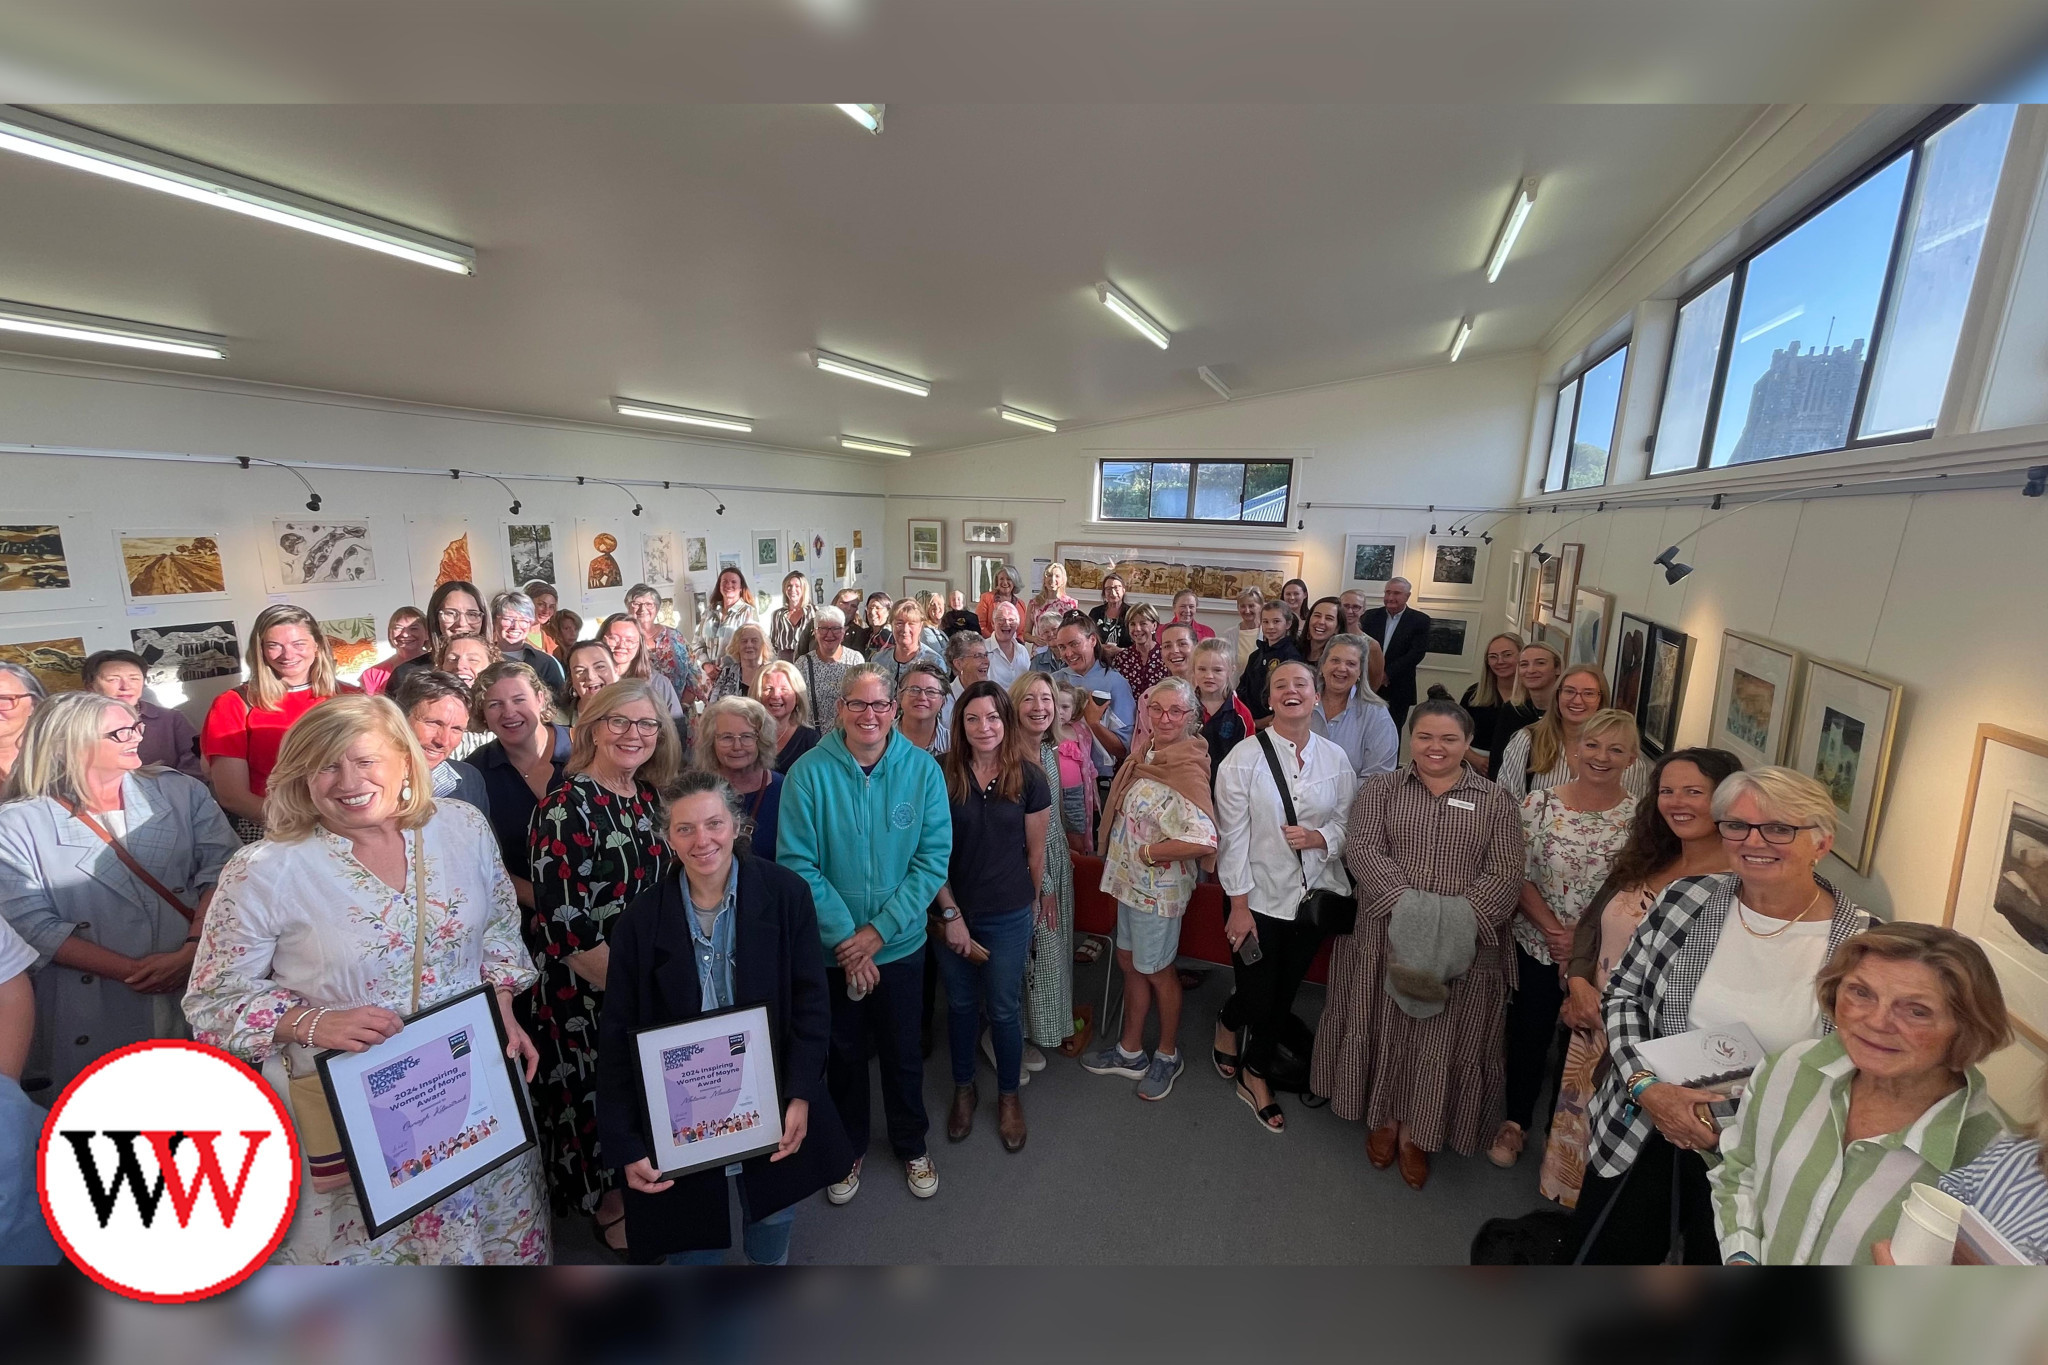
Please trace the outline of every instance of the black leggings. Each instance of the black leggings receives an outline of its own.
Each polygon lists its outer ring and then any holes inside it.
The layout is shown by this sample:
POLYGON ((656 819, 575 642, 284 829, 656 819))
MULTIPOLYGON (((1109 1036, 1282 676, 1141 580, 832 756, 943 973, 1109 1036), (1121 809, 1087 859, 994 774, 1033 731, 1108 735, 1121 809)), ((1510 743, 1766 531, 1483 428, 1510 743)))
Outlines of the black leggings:
POLYGON ((1277 919, 1253 912, 1254 926, 1262 956, 1258 962, 1249 964, 1233 954, 1235 989, 1218 1016, 1225 1029, 1247 1030, 1241 1059, 1243 1068, 1264 1079, 1270 1073, 1274 1049, 1280 1037, 1278 1021, 1291 1011, 1296 994, 1323 940, 1320 931, 1302 921, 1277 919))
POLYGON ((1551 1051, 1559 1036, 1559 1015, 1565 996, 1555 965, 1540 963, 1518 944, 1514 947, 1519 979, 1507 1007, 1505 1029, 1505 1119, 1517 1123, 1525 1132, 1532 1131, 1535 1106, 1547 1078, 1557 1069, 1550 1065, 1551 1051))
POLYGON ((1600 1176, 1588 1164, 1574 1216, 1572 1243, 1581 1247, 1610 1201, 1615 1205, 1583 1259, 1586 1264, 1654 1265, 1664 1263, 1674 1236, 1674 1182, 1676 1198, 1676 1236, 1683 1248, 1683 1263, 1690 1265, 1719 1265, 1721 1260, 1704 1160, 1698 1152, 1678 1149, 1653 1130, 1629 1171, 1618 1177, 1600 1176))

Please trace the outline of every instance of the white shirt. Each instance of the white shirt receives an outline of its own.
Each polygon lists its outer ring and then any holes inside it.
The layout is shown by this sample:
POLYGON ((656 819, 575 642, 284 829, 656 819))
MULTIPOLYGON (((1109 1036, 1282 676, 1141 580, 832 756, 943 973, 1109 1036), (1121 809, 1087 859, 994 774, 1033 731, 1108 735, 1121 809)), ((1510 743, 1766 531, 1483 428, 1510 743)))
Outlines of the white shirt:
POLYGON ((1386 613, 1385 626, 1381 643, 1383 650, 1389 650, 1391 646, 1391 639, 1405 615, 1405 608, 1399 613, 1386 613))
POLYGON ((1776 1054, 1793 1043, 1820 1036, 1820 1016, 1814 981, 1827 959, 1830 919, 1788 924, 1750 911, 1738 902, 1732 909, 1692 998, 1689 1019, 1691 1029, 1722 1027, 1736 1023, 1746 1024, 1768 1054, 1776 1054))
POLYGON ((988 641, 989 678, 1007 690, 1029 669, 1032 651, 1028 643, 1020 637, 1013 642, 1014 653, 1006 654, 998 640, 991 636, 988 641))
POLYGON ((1308 886, 1345 893, 1350 885, 1342 860, 1345 825, 1358 782, 1345 750, 1312 732, 1300 752, 1284 736, 1269 730, 1283 772, 1288 775, 1298 824, 1321 833, 1327 847, 1290 850, 1280 830, 1286 818, 1271 770, 1257 735, 1240 742, 1223 761, 1216 774, 1215 803, 1218 831, 1218 877, 1227 895, 1244 895, 1253 912, 1277 919, 1292 920, 1308 886))

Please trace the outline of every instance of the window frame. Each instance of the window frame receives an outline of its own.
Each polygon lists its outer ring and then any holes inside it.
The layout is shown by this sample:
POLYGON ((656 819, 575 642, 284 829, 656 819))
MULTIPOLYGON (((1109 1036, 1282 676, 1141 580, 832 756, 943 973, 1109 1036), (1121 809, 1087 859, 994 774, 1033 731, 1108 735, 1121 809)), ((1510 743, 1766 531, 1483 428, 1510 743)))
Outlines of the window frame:
MULTIPOLYGON (((1555 444, 1558 420, 1563 414, 1561 403, 1554 415, 1550 441, 1545 446, 1546 463, 1542 491, 1544 495, 1572 491, 1570 483, 1577 438, 1576 425, 1585 393, 1584 380, 1593 371, 1630 346, 1634 339, 1631 331, 1572 371, 1560 377, 1556 386, 1558 393, 1574 385, 1568 444, 1556 488, 1549 487, 1548 457, 1555 444)), ((1626 389, 1627 362, 1624 362, 1623 383, 1617 402, 1614 429, 1609 435, 1608 464, 1600 484, 1586 487, 1605 487, 1611 480, 1614 467, 1615 441, 1619 433, 1627 396, 1626 389)))
MULTIPOLYGON (((1658 429, 1651 434, 1649 479, 1678 477, 1718 470, 1736 469, 1930 439, 1935 425, 1870 437, 1859 436, 1876 373, 1876 360, 1896 311, 1896 293, 1903 254, 1924 173, 1928 141, 1980 105, 1976 103, 1946 105, 1891 142, 1784 223, 1675 299, 1675 315, 1727 279, 1731 285, 1698 451, 1692 464, 1656 471, 1656 449, 1676 355, 1675 345, 1667 356, 1657 409, 1658 429), (1745 298, 1749 266, 1758 258, 1887 169, 1903 155, 1910 158, 1859 385, 1842 444, 1824 449, 1765 457, 1733 465, 1712 465, 1712 454, 1724 414, 1725 389, 1745 298)), ((1954 383, 1954 357, 1948 382, 1954 383)))
MULTIPOLYGON (((1189 454, 1174 458, 1169 454, 1156 459, 1098 458, 1094 506, 1094 522, 1103 525, 1144 525, 1149 524, 1285 530, 1292 508, 1297 459, 1290 457, 1263 459, 1205 459, 1189 454), (1240 515, 1234 518, 1200 517, 1193 515, 1200 484, 1199 470, 1204 466, 1235 466, 1241 471, 1240 489, 1248 482, 1250 466, 1283 465, 1288 470, 1280 516, 1272 521, 1245 519, 1242 515, 1243 498, 1240 498, 1240 515), (1111 464, 1128 465, 1186 464, 1188 469, 1186 517, 1113 517, 1106 514, 1103 502, 1106 467, 1111 464)), ((1146 505, 1150 509, 1153 495, 1148 481, 1146 505)))

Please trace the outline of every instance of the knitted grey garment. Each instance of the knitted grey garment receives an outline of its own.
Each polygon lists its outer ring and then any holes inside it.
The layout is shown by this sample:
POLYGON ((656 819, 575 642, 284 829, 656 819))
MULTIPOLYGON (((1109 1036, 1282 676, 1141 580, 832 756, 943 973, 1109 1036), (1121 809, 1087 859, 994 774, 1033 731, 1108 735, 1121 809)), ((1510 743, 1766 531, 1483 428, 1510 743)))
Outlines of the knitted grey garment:
POLYGON ((1443 1011, 1448 995, 1447 983, 1469 970, 1475 954, 1477 931, 1476 914, 1467 899, 1410 889, 1402 894, 1392 910, 1388 927, 1389 955, 1386 984, 1397 1005, 1412 1017, 1425 1020, 1443 1011))

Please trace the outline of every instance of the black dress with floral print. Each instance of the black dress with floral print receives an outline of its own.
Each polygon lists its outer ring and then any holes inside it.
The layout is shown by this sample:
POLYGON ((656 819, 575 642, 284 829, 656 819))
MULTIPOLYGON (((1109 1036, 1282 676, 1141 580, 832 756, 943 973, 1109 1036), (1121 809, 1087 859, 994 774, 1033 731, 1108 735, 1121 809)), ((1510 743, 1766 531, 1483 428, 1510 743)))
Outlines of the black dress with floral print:
POLYGON ((525 939, 541 973, 531 999, 532 1036, 541 1058, 532 1089, 541 1146, 555 1210, 594 1210, 615 1177, 599 1153, 596 1124, 596 1045, 603 991, 570 969, 567 956, 605 944, 612 919, 639 895, 657 885, 672 861, 657 819, 657 793, 643 782, 631 798, 617 795, 586 774, 573 775, 536 807, 530 830, 535 907, 526 921, 525 939))

